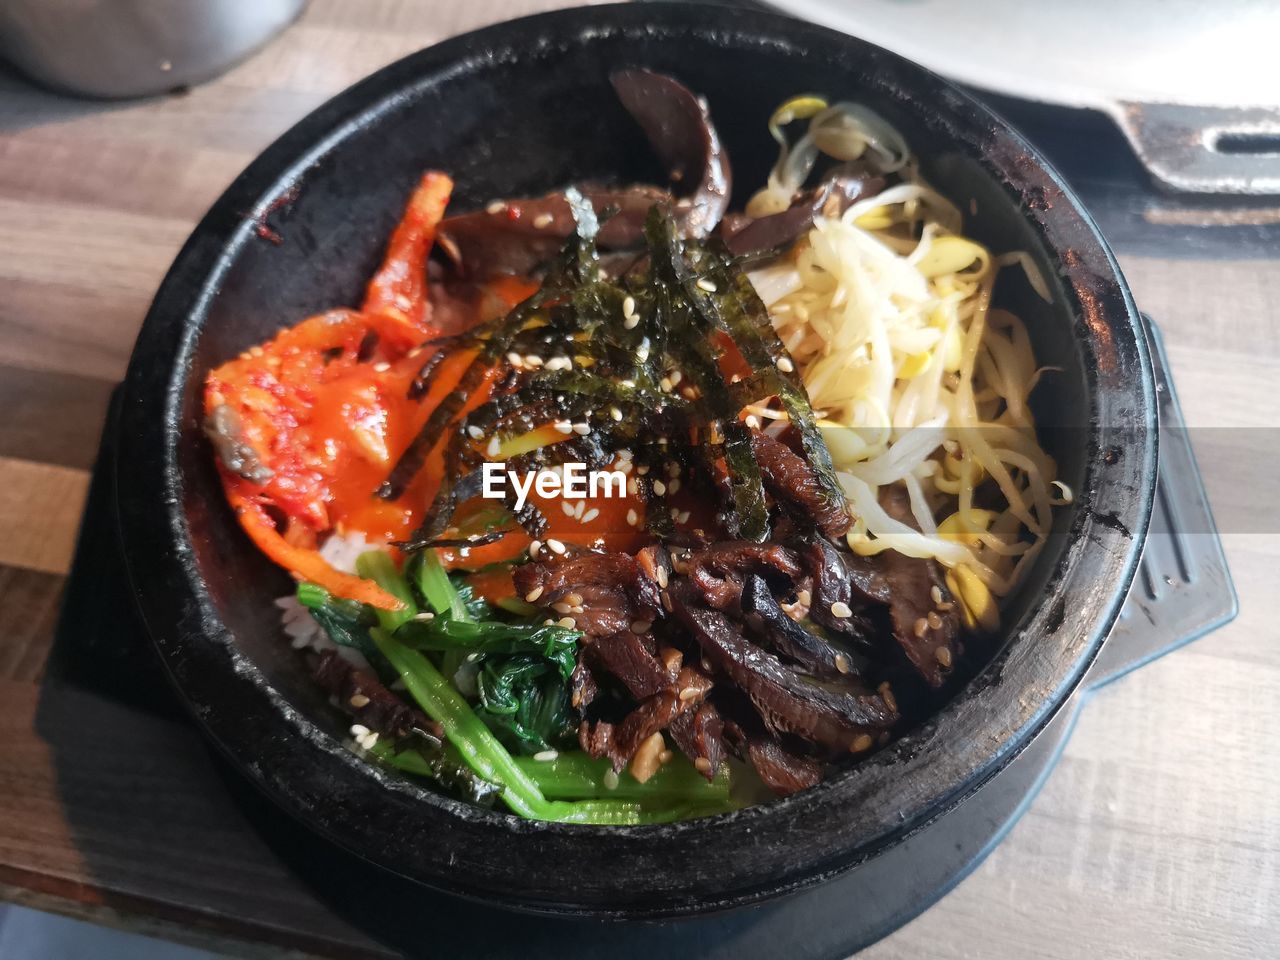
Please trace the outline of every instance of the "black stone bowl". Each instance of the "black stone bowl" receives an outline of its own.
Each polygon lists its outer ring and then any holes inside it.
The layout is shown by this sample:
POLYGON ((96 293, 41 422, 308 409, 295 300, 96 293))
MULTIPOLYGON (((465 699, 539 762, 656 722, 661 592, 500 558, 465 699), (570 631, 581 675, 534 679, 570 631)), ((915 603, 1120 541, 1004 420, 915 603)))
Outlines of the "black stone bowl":
POLYGON ((1156 474, 1156 411, 1150 358, 1129 293, 1097 229, 1056 174, 1011 128, 955 87, 892 54, 830 31, 764 13, 703 6, 643 4, 568 10, 508 23, 456 38, 395 63, 330 101, 278 140, 235 181, 200 224, 172 267, 142 328, 125 386, 117 483, 123 541, 134 588, 151 635, 176 685, 209 736, 253 783, 314 830, 380 866, 426 885, 508 907, 565 915, 632 918, 688 915, 759 902, 855 868, 974 792, 1024 748, 1066 699, 1103 643, 1130 584, 1148 523, 1156 474), (1001 279, 1001 300, 1027 321, 1040 362, 1061 367, 1036 392, 1044 438, 1076 496, 1029 580, 1006 610, 1007 636, 934 717, 858 766, 798 795, 724 816, 668 826, 598 828, 533 822, 456 802, 366 764, 341 745, 346 723, 321 697, 281 635, 272 599, 290 591, 291 581, 250 546, 228 508, 199 427, 202 379, 210 368, 299 319, 333 305, 357 303, 415 179, 427 167, 445 168, 457 181, 456 209, 585 180, 661 180, 640 130, 615 100, 607 75, 625 64, 671 72, 707 98, 734 165, 739 205, 764 178, 776 154, 765 124, 774 105, 805 90, 866 102, 904 131, 928 178, 969 215, 967 230, 995 250, 1029 250, 1053 290, 1047 304, 1020 278, 1001 279), (247 215, 296 190, 296 198, 272 216, 283 243, 265 242, 247 215))

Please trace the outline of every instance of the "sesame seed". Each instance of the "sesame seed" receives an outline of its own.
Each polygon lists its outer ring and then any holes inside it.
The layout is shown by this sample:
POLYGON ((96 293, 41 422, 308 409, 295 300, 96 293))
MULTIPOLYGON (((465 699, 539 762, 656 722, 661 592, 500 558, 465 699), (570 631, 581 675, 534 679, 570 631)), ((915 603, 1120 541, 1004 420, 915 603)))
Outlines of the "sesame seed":
POLYGON ((670 379, 673 386, 677 385, 681 382, 683 375, 680 370, 673 370, 670 375, 670 379))
POLYGON ((572 425, 569 421, 556 421, 553 425, 555 430, 562 434, 567 435, 571 434, 573 430, 572 425))
POLYGON ((558 540, 550 537, 546 542, 546 544, 555 554, 563 554, 566 552, 566 548, 564 544, 558 540))
POLYGON ((696 769, 703 773, 709 772, 711 768, 711 764, 709 759, 705 757, 699 757, 695 759, 694 764, 696 769))
POLYGON ((760 425, 759 419, 754 415, 748 415, 745 422, 748 427, 754 429, 759 429, 760 425))
POLYGON ((506 203, 500 200, 496 200, 489 203, 486 207, 486 212, 490 214, 496 214, 504 212, 506 209, 506 203))
POLYGON ((552 626, 556 625, 556 621, 550 618, 546 618, 548 619, 544 619, 543 624, 545 626, 552 626))
POLYGON ((566 616, 557 621, 557 625, 567 629, 571 629, 576 627, 576 621, 571 617, 566 616))
POLYGON ((934 611, 930 611, 926 617, 926 621, 929 628, 936 630, 942 628, 942 621, 940 616, 934 611))
POLYGON ((922 637, 927 632, 928 626, 927 620, 923 617, 916 620, 913 626, 913 633, 917 638, 922 637))
POLYGON ((524 361, 526 365, 535 368, 543 366, 544 362, 541 356, 534 354, 524 356, 524 361))
POLYGON ((628 459, 623 459, 617 464, 617 469, 625 475, 630 474, 634 468, 634 462, 628 459))
POLYGON ((797 601, 806 607, 811 605, 812 601, 811 592, 807 589, 802 589, 796 592, 797 601))
POLYGON ((624 316, 629 319, 635 316, 635 310, 636 304, 633 296, 627 295, 622 302, 622 312, 624 316))
POLYGON ((349 698, 349 705, 358 709, 367 706, 370 702, 370 698, 360 693, 356 693, 349 698))
POLYGON ((518 353, 511 351, 506 354, 506 358, 511 365, 517 367, 522 366, 523 358, 518 353))
POLYGON ((467 428, 468 435, 474 439, 478 440, 483 438, 484 434, 483 430, 479 426, 472 425, 467 428))
POLYGON ((391 363, 384 361, 373 364, 373 370, 376 372, 383 373, 389 371, 391 368, 391 363))
POLYGON ((562 501, 561 506, 563 511, 566 516, 570 517, 574 517, 574 506, 566 501, 562 501))
POLYGON ((897 712, 897 703, 892 691, 891 687, 888 681, 881 683, 878 689, 885 704, 892 711, 897 712))
POLYGON ((674 495, 679 489, 680 485, 680 481, 678 478, 674 478, 669 481, 668 488, 669 492, 674 495))
POLYGON ((581 520, 583 516, 586 506, 586 500, 579 500, 573 512, 575 519, 581 520))
POLYGON ((584 603, 584 599, 580 593, 572 592, 564 596, 564 601, 572 607, 576 606, 580 606, 584 603))
POLYGON ((626 516, 626 522, 631 526, 636 526, 638 522, 638 517, 637 512, 633 509, 629 509, 626 516))
POLYGON ((621 422, 623 418, 623 413, 621 409, 615 406, 610 408, 610 417, 616 422, 621 422))
POLYGON ((679 697, 679 701, 686 702, 693 699, 698 696, 698 691, 691 687, 680 690, 679 697))
POLYGON ((665 495, 667 489, 665 484, 659 480, 655 480, 652 485, 653 492, 659 496, 665 495))
POLYGON ((548 226, 553 222, 554 218, 551 213, 544 213, 535 217, 533 221, 532 221, 535 228, 542 229, 548 226))
POLYGON ((615 790, 619 783, 619 777, 616 771, 609 769, 604 774, 602 778, 602 785, 608 790, 615 790))
POLYGON ((689 520, 691 516, 691 511, 685 510, 680 513, 676 519, 679 524, 686 524, 689 520))
POLYGON ((664 589, 668 586, 669 578, 666 568, 662 566, 658 566, 656 572, 656 579, 659 587, 664 589))
POLYGON ((576 423, 572 425, 572 430, 579 435, 585 436, 589 434, 591 431, 590 425, 586 423, 576 423))
POLYGON ((631 623, 630 628, 633 633, 640 634, 645 634, 652 628, 652 621, 642 620, 637 620, 631 623))
POLYGON ((432 611, 425 611, 415 615, 412 619, 416 621, 424 622, 429 621, 434 619, 435 615, 432 611))
POLYGON ((528 553, 531 559, 535 559, 539 553, 542 545, 541 541, 535 539, 529 544, 528 553))
POLYGON ((534 603, 542 594, 544 589, 542 586, 538 586, 525 595, 525 601, 529 603, 534 603))
POLYGON ((843 654, 836 654, 834 660, 834 664, 838 672, 846 675, 850 670, 850 665, 847 657, 843 654))
POLYGON ((932 600, 935 605, 941 603, 943 599, 941 591, 939 586, 935 584, 931 588, 930 594, 932 600))
POLYGON ((487 455, 491 457, 495 457, 500 453, 501 445, 500 440, 496 435, 491 438, 486 450, 487 455))
POLYGON ((623 322, 624 329, 634 329, 639 324, 639 317, 633 314, 624 317, 624 324, 623 322))
POLYGON ((638 361, 642 363, 648 360, 650 352, 650 346, 649 339, 645 336, 641 341, 636 350, 636 356, 638 361))
POLYGON ((567 602, 562 600, 552 604, 552 610, 557 613, 564 615, 570 613, 572 605, 567 602))
POLYGON ((668 393, 672 391, 673 387, 671 380, 667 377, 663 377, 660 381, 659 385, 661 390, 668 393))
POLYGON ((873 743, 872 737, 867 734, 861 734, 853 740, 850 746, 851 752, 861 752, 870 748, 873 743))
POLYGON ((619 381, 620 385, 626 388, 630 389, 634 389, 636 385, 634 380, 628 379, 624 379, 619 381))
POLYGON ((696 282, 696 286, 700 289, 708 293, 716 293, 717 288, 714 282, 704 278, 699 278, 696 282))
POLYGON ((940 665, 944 668, 948 668, 952 665, 953 659, 951 649, 945 645, 935 648, 935 657, 940 665))
POLYGON ((598 517, 600 512, 598 508, 592 508, 585 513, 581 519, 583 523, 590 523, 598 517))
POLYGON ((776 365, 779 370, 785 373, 790 373, 794 371, 794 363, 787 357, 781 357, 776 361, 776 365))
POLYGON ((846 619, 852 616, 852 611, 848 604, 842 601, 835 601, 830 606, 830 611, 833 616, 839 619, 846 619))
POLYGON ((536 752, 532 758, 535 762, 548 762, 557 759, 558 755, 558 751, 551 749, 536 752))
POLYGON ((650 469, 648 464, 642 464, 636 467, 636 472, 638 476, 642 476, 647 475, 650 469))
POLYGON ((359 724, 353 724, 350 728, 349 732, 352 737, 358 738, 362 738, 368 735, 371 731, 366 726, 359 724))

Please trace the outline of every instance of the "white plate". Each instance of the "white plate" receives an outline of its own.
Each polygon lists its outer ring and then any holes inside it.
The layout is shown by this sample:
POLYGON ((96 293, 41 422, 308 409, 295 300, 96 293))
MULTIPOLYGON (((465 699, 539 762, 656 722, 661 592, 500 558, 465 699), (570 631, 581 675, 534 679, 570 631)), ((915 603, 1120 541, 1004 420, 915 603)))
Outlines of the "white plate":
POLYGON ((991 91, 1049 103, 1104 110, 1117 120, 1152 173, 1174 189, 1280 193, 1280 81, 1280 3, 1275 0, 852 0, 768 0, 778 10, 838 29, 893 51, 952 79, 991 91))

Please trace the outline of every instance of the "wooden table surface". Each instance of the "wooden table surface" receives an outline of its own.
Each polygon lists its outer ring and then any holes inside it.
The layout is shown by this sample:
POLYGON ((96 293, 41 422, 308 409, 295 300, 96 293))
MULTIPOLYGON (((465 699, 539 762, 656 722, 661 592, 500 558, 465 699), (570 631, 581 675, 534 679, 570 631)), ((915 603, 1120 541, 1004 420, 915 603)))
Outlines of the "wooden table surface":
MULTIPOLYGON (((93 690, 49 679, 45 667, 108 396, 125 369, 135 333, 166 268, 200 215, 260 149, 319 103, 376 68, 453 33, 553 5, 545 0, 480 0, 463 4, 387 0, 317 0, 303 19, 271 47, 216 81, 180 95, 138 103, 87 103, 55 97, 0 73, 0 713, 0 897, 208 946, 241 956, 379 956, 380 949, 325 908, 251 830, 192 727, 93 690)), ((1280 648, 1273 608, 1280 525, 1274 464, 1273 396, 1280 374, 1280 263, 1272 207, 1134 206, 1138 226, 1185 226, 1169 250, 1112 236, 1138 301, 1164 329, 1176 381, 1201 457, 1242 604, 1235 623, 1107 688, 1088 706, 1058 768, 1004 845, 942 902, 865 953, 871 957, 1259 957, 1280 955, 1280 648), (1221 243, 1222 223, 1239 227, 1235 241, 1221 243)))

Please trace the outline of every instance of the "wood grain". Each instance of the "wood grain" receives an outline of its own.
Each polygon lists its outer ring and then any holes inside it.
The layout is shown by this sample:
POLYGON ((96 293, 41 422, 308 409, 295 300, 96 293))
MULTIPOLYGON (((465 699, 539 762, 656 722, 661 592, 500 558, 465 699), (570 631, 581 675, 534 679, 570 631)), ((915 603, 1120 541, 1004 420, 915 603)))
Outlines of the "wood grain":
POLYGON ((0 538, 0 563, 48 573, 64 574, 69 570, 81 511, 87 491, 89 476, 87 471, 0 457, 0 529, 5 532, 0 538))
POLYGON ((94 465, 108 401, 115 385, 113 381, 54 371, 40 371, 0 365, 0 410, 4 410, 4 417, 0 419, 0 457, 33 461, 88 470, 94 465))
MULTIPOLYGON (((238 956, 385 956, 314 897, 250 828, 192 728, 55 681, 43 671, 109 386, 123 374, 138 326, 169 263, 201 214, 251 158, 304 114, 350 82, 409 52, 470 27, 562 4, 537 0, 479 0, 465 4, 431 4, 413 0, 315 0, 300 24, 226 76, 181 95, 133 103, 94 103, 53 96, 0 73, 0 410, 0 677, 0 896, 221 949, 238 956)), ((1253 250, 1234 260, 1127 256, 1119 251, 1137 300, 1161 324, 1242 601, 1236 623, 1106 689, 1089 704, 1059 766, 1006 843, 939 905, 868 951, 871 958, 1172 958, 1280 956, 1280 664, 1273 583, 1280 560, 1280 476, 1273 469, 1274 392, 1280 373, 1280 251, 1253 250)))

